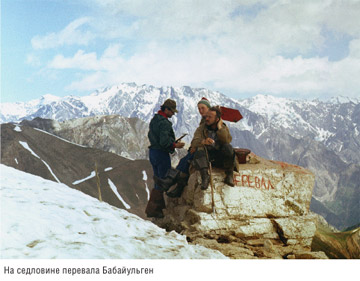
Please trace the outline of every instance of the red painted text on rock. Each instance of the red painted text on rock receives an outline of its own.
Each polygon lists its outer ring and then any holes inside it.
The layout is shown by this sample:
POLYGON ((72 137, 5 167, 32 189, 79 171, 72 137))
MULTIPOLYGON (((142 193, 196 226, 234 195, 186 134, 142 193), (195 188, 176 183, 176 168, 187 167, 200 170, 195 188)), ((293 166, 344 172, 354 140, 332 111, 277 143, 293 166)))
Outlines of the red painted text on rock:
POLYGON ((270 189, 274 189, 276 188, 272 185, 271 180, 260 176, 246 175, 247 174, 238 175, 234 174, 234 184, 237 186, 249 187, 252 188, 270 190, 270 189))

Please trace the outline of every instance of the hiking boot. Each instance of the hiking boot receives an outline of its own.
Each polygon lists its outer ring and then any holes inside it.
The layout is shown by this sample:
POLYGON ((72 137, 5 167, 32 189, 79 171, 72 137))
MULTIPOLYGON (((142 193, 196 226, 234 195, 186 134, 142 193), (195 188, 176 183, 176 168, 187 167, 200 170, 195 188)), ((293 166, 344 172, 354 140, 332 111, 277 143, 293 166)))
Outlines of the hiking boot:
POLYGON ((176 183, 179 177, 180 173, 180 171, 172 168, 168 170, 165 176, 165 178, 160 178, 154 175, 153 177, 155 184, 159 186, 163 191, 166 191, 170 189, 170 187, 176 183))
POLYGON ((189 176, 186 174, 182 173, 175 188, 171 191, 168 191, 166 194, 168 197, 175 198, 181 197, 181 195, 184 189, 187 184, 189 176))
POLYGON ((164 218, 164 214, 163 214, 162 210, 160 211, 154 211, 147 213, 147 217, 150 218, 156 218, 161 219, 159 218, 164 218))
POLYGON ((163 196, 163 191, 155 189, 153 189, 150 194, 150 198, 145 211, 147 217, 152 218, 150 217, 157 218, 163 218, 164 216, 162 210, 163 209, 165 208, 165 202, 163 196))
POLYGON ((233 175, 233 171, 232 170, 230 171, 225 171, 226 174, 224 182, 226 183, 224 184, 226 184, 233 187, 234 185, 233 175))
POLYGON ((210 177, 208 173, 208 169, 206 167, 205 169, 201 169, 200 172, 202 181, 201 186, 201 190, 205 190, 207 189, 210 182, 210 177))

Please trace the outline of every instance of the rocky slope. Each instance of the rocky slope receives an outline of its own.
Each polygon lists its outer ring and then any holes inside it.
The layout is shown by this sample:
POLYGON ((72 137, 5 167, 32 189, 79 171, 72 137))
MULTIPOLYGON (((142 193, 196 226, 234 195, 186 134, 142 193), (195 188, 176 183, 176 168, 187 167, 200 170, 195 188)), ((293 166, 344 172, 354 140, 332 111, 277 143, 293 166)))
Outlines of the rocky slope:
POLYGON ((150 191, 153 186, 151 164, 146 160, 130 160, 119 155, 88 147, 80 146, 40 130, 25 126, 16 126, 12 124, 3 124, 1 127, 1 163, 25 172, 40 176, 46 179, 63 183, 70 187, 81 191, 95 198, 99 198, 98 184, 100 188, 102 200, 114 206, 124 209, 141 217, 145 216, 144 210, 149 198, 150 191), (97 168, 99 178, 97 181, 96 170, 97 168))
POLYGON ((352 230, 341 232, 334 232, 330 229, 322 225, 318 225, 317 229, 314 236, 311 247, 312 251, 323 251, 329 258, 334 259, 360 259, 360 229, 359 227, 352 230))
POLYGON ((20 124, 44 130, 50 133, 68 140, 77 144, 99 149, 117 154, 123 157, 134 159, 147 159, 149 142, 147 136, 148 128, 148 124, 137 118, 127 118, 117 115, 108 115, 66 120, 61 122, 49 119, 43 119, 38 117, 32 120, 23 120, 20 124))

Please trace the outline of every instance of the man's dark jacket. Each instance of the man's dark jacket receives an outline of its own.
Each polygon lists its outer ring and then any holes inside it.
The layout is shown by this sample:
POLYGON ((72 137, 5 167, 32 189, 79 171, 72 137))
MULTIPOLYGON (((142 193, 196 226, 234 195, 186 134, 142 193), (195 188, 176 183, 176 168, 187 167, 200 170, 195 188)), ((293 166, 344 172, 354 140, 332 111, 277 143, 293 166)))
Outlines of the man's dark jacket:
POLYGON ((150 123, 149 128, 148 139, 149 137, 150 144, 149 148, 162 150, 169 153, 173 153, 174 151, 175 135, 172 127, 172 123, 165 117, 160 114, 155 114, 150 123))

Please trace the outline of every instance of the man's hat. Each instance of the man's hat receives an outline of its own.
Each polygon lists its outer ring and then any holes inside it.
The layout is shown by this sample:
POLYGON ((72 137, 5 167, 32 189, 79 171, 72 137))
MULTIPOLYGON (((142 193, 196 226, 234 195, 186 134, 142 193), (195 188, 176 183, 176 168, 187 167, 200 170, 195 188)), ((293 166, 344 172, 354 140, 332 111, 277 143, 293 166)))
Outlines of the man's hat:
POLYGON ((167 99, 167 101, 166 99, 162 106, 169 108, 169 109, 175 113, 178 113, 178 110, 176 108, 176 103, 175 101, 171 99, 167 99))
POLYGON ((207 106, 209 109, 211 106, 209 100, 207 98, 203 97, 198 103, 199 104, 203 104, 207 106))

